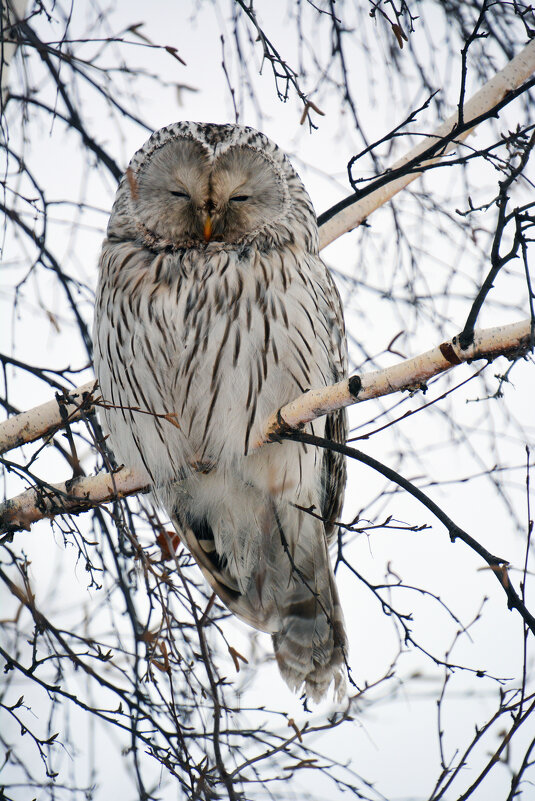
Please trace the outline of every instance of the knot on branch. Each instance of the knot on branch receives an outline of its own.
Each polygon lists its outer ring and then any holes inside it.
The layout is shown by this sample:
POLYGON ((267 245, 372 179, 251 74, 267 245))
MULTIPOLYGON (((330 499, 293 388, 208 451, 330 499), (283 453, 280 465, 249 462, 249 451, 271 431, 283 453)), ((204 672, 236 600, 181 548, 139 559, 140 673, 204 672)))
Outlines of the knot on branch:
POLYGON ((357 375, 353 375, 348 378, 348 387, 350 395, 357 401, 358 396, 362 389, 362 382, 361 378, 357 375))
POLYGON ((449 342, 445 342, 440 345, 439 348, 442 355, 451 365, 457 365, 461 364, 461 360, 457 355, 451 343, 449 342))
POLYGON ((276 425, 268 434, 265 441, 272 442, 279 441, 288 435, 299 431, 303 429, 305 424, 301 423, 295 426, 290 425, 282 416, 280 408, 276 414, 276 425))
POLYGON ((454 342, 458 342, 462 350, 466 350, 472 345, 474 344, 474 328, 467 329, 465 328, 459 335, 458 337, 454 337, 452 341, 454 342))

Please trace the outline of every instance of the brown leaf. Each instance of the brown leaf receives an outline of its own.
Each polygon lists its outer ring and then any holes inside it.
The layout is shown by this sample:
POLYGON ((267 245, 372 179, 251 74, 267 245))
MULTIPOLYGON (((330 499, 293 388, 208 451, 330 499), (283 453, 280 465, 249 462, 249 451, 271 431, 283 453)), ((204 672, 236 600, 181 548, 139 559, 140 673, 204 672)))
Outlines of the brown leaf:
POLYGON ((165 642, 162 640, 158 642, 158 646, 162 656, 163 660, 161 662, 154 657, 150 659, 150 663, 160 671, 163 672, 170 672, 170 666, 167 649, 165 642))
POLYGON ((228 651, 232 658, 237 672, 241 671, 240 670, 240 664, 239 660, 242 660, 243 663, 248 664, 248 660, 242 655, 234 648, 232 646, 228 646, 228 651))
POLYGON ((139 196, 137 180, 133 171, 131 167, 128 167, 126 171, 126 177, 129 185, 131 196, 133 200, 137 200, 139 196))
POLYGON ((399 24, 395 23, 392 26, 392 30, 397 40, 400 49, 403 49, 403 41, 409 41, 407 36, 399 24))
POLYGON ((311 101, 306 101, 302 115, 300 119, 300 125, 303 125, 307 118, 311 109, 321 116, 325 116, 325 113, 319 109, 320 108, 311 101))
POLYGON ((176 427, 180 429, 180 425, 178 422, 176 413, 167 413, 163 415, 164 419, 171 423, 176 427))
POLYGON ((176 48, 171 46, 165 46, 165 50, 169 53, 175 58, 183 65, 186 66, 186 62, 179 56, 176 48))
POLYGON ((295 722, 293 718, 289 718, 288 722, 288 726, 292 728, 294 728, 293 729, 297 735, 299 742, 302 743, 303 741, 301 733, 301 731, 295 722))
POLYGON ((161 558, 164 560, 173 559, 180 542, 180 539, 177 533, 173 531, 162 531, 157 535, 156 539, 161 551, 161 558))
POLYGON ((497 574, 502 585, 505 588, 509 587, 510 582, 507 567, 508 562, 504 564, 494 565, 482 566, 478 568, 479 571, 490 570, 497 574))

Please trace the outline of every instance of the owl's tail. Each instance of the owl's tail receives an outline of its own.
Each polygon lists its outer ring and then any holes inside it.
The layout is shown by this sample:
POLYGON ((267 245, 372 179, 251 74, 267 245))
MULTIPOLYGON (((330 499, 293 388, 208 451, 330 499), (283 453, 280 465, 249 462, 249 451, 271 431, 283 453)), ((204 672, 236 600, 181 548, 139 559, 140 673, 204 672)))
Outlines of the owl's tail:
POLYGON ((286 587, 279 585, 280 595, 275 598, 280 620, 280 628, 272 635, 275 654, 281 675, 292 690, 299 691, 303 686, 307 696, 317 702, 325 695, 334 680, 334 696, 340 701, 346 690, 345 671, 347 644, 343 616, 334 576, 330 562, 322 522, 309 519, 309 527, 314 528, 314 532, 307 531, 307 537, 300 536, 294 548, 285 542, 284 531, 280 529, 281 540, 286 559, 290 561, 290 572, 286 587))
POLYGON ((340 701, 345 691, 346 638, 342 611, 328 552, 323 522, 290 504, 278 504, 271 501, 260 507, 257 518, 260 522, 255 548, 248 542, 247 554, 254 553, 254 559, 242 555, 244 537, 227 538, 227 548, 223 554, 216 552, 212 521, 174 518, 177 530, 186 543, 213 589, 233 613, 254 627, 272 634, 274 649, 281 675, 292 690, 299 691, 304 687, 306 695, 317 702, 324 696, 333 681, 335 695, 340 701))

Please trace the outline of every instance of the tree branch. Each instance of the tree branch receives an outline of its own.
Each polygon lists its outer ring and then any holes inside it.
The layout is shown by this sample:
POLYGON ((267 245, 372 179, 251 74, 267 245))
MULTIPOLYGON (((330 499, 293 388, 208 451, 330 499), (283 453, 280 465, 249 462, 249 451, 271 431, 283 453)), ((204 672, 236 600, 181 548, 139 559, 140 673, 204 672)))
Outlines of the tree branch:
POLYGON ((12 38, 12 30, 24 17, 26 9, 27 0, 9 0, 2 4, 2 9, 0 18, 1 22, 0 53, 0 96, 2 110, 8 97, 9 71, 18 46, 17 38, 12 38))
POLYGON ((319 217, 320 233, 320 250, 339 237, 361 224, 371 213, 384 204, 421 174, 415 167, 437 162, 468 136, 477 124, 491 116, 496 116, 498 111, 525 88, 521 86, 535 70, 535 38, 510 62, 478 91, 464 106, 463 121, 460 126, 458 110, 428 136, 394 164, 389 171, 370 187, 365 197, 359 194, 346 198, 319 217))
POLYGON ((501 354, 514 359, 525 354, 533 345, 533 334, 530 320, 525 320, 514 324, 476 331, 473 342, 467 349, 462 350, 458 336, 418 356, 387 368, 360 376, 354 375, 334 385, 309 391, 283 407, 267 421, 264 438, 256 443, 255 448, 275 438, 289 429, 295 430, 323 415, 365 400, 380 397, 400 391, 411 391, 424 388, 429 379, 459 364, 479 359, 492 360, 501 354))
POLYGON ((32 442, 42 437, 53 436, 59 428, 63 427, 66 423, 79 419, 82 413, 88 413, 93 407, 93 394, 97 386, 97 381, 93 380, 70 392, 65 390, 63 394, 57 393, 55 399, 15 416, 0 424, 0 454, 7 452, 23 444, 32 442))
POLYGON ((96 476, 78 477, 60 484, 35 487, 0 505, 0 533, 9 535, 20 530, 30 530, 31 524, 45 518, 52 518, 60 514, 77 514, 104 503, 129 495, 149 491, 146 476, 127 469, 123 468, 113 474, 103 473, 96 476))
MULTIPOLYGON (((475 332, 473 344, 463 351, 456 337, 421 355, 384 369, 360 376, 352 376, 332 386, 309 391, 280 409, 265 424, 263 437, 255 444, 255 448, 279 438, 290 431, 295 431, 319 417, 358 402, 387 395, 397 391, 422 389, 430 378, 459 364, 479 359, 491 360, 500 355, 515 359, 525 354, 534 344, 530 320, 475 332)), ((12 533, 18 530, 27 529, 37 520, 65 513, 75 514, 119 497, 147 490, 147 477, 124 468, 115 473, 79 478, 62 484, 28 490, 0 506, 0 533, 12 533)), ((70 395, 67 404, 58 399, 15 417, 0 425, 0 442, 10 439, 12 448, 21 443, 26 432, 34 440, 63 424, 65 410, 70 410, 68 421, 72 421, 87 411, 87 404, 91 402, 98 406, 98 400, 87 394, 94 390, 95 384, 91 382, 76 390, 85 402, 77 405, 76 398, 70 395), (4 436, 4 428, 8 426, 8 435, 4 436)))
POLYGON ((287 439, 329 449, 345 455, 367 465, 394 483, 401 487, 415 498, 443 523, 447 529, 452 542, 459 539, 485 560, 502 587, 507 597, 509 609, 516 609, 531 631, 535 636, 535 618, 528 609, 513 587, 507 568, 508 564, 507 560, 493 555, 474 538, 461 528, 425 493, 398 473, 367 454, 361 451, 343 444, 298 431, 288 431, 279 436, 283 439, 287 439))

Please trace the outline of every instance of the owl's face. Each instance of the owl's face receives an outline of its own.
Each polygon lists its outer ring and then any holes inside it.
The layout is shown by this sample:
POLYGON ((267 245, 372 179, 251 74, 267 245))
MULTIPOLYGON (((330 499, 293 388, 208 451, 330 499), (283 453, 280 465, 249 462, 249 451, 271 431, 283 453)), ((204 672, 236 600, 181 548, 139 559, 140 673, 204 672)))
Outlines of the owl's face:
POLYGON ((289 202, 286 180, 283 171, 270 155, 246 144, 230 144, 222 148, 220 141, 213 144, 186 136, 176 136, 154 150, 135 172, 130 171, 129 180, 132 208, 139 227, 158 246, 193 247, 212 242, 235 244, 248 241, 262 231, 276 225, 286 212, 289 202))

